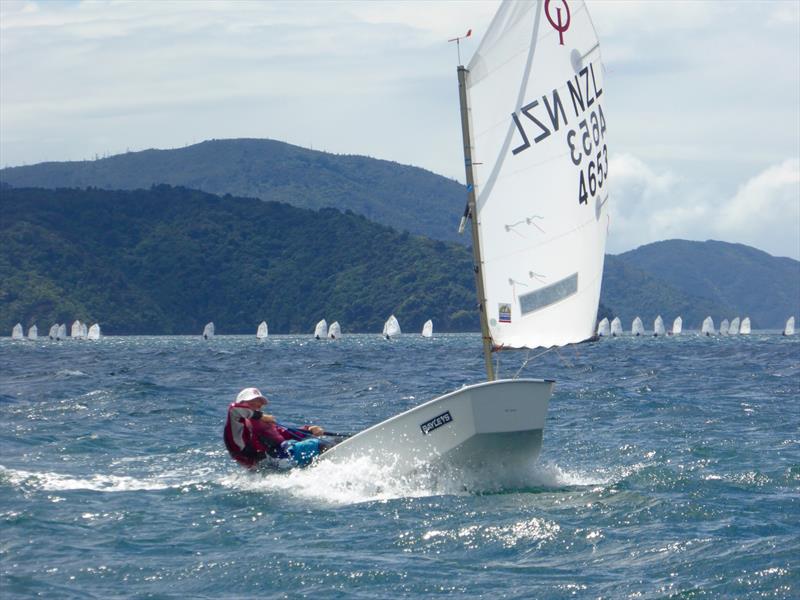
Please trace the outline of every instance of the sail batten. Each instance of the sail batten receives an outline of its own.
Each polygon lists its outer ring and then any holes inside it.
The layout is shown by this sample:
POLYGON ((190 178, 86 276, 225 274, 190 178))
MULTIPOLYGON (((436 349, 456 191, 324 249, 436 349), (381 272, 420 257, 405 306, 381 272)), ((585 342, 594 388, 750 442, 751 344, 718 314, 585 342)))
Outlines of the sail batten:
POLYGON ((465 137, 469 193, 474 195, 473 227, 477 229, 476 260, 484 291, 482 301, 489 334, 494 347, 518 348, 549 347, 584 341, 594 335, 602 274, 608 217, 606 121, 602 106, 605 99, 602 65, 597 37, 583 2, 570 2, 570 26, 557 32, 545 11, 547 2, 524 3, 503 2, 467 68, 465 76, 470 134, 465 137))

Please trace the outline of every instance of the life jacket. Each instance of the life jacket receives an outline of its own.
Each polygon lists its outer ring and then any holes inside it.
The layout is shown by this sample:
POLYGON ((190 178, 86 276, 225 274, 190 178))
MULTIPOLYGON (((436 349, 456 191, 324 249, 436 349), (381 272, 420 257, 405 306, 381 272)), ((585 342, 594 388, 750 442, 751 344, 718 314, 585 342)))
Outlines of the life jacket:
POLYGON ((255 447, 252 432, 252 427, 249 421, 257 411, 243 404, 233 403, 229 406, 223 437, 226 447, 233 458, 243 466, 252 467, 265 457, 265 452, 255 447))

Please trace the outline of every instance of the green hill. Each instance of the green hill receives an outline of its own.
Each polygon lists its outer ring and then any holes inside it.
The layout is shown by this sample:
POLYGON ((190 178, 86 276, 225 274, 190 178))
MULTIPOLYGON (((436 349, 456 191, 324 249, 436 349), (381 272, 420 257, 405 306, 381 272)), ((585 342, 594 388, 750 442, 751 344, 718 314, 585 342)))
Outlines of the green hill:
POLYGON ((45 331, 53 322, 98 321, 108 334, 199 334, 205 322, 213 320, 219 333, 254 333, 257 323, 266 318, 273 333, 310 332, 318 319, 339 320, 344 332, 381 330, 384 320, 393 312, 406 331, 420 330, 425 319, 432 318, 438 331, 478 329, 470 254, 464 246, 412 236, 335 209, 304 210, 281 203, 213 195, 198 191, 161 185, 148 190, 122 191, 63 189, 2 189, 0 198, 0 331, 9 331, 17 320, 45 331))
POLYGON ((634 266, 622 256, 606 255, 602 287, 602 300, 614 316, 619 316, 626 331, 630 330, 634 318, 640 315, 647 330, 652 330, 655 317, 661 314, 667 328, 671 328, 672 320, 678 316, 682 316, 684 329, 699 329, 703 319, 711 314, 717 323, 720 315, 730 315, 736 312, 728 306, 716 301, 690 294, 634 266))
POLYGON ((790 315, 800 315, 800 262, 789 258, 775 257, 749 246, 718 241, 699 242, 683 240, 667 240, 646 245, 618 256, 619 260, 687 296, 693 296, 698 306, 703 303, 701 314, 709 304, 718 306, 717 312, 708 311, 717 323, 723 318, 750 316, 753 329, 782 328, 790 315))
POLYGON ((463 185, 420 168, 362 156, 338 155, 308 149, 268 139, 230 139, 207 141, 178 149, 131 152, 91 161, 49 162, 0 170, 0 180, 15 187, 70 188, 95 187, 112 190, 147 189, 156 184, 167 184, 210 192, 280 202, 315 210, 326 207, 348 210, 398 230, 469 245, 469 236, 459 236, 456 230, 466 199, 463 185))

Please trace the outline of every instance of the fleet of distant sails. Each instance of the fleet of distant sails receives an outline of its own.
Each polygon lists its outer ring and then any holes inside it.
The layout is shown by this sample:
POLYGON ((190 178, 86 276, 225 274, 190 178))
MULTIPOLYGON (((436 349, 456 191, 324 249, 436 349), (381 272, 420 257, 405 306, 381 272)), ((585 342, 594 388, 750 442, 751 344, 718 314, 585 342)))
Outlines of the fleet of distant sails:
MULTIPOLYGON (((102 337, 100 325, 96 323, 89 327, 77 319, 72 325, 68 337, 66 324, 53 324, 47 336, 52 340, 79 339, 98 340, 102 337)), ((737 317, 729 321, 723 318, 717 331, 713 319, 709 316, 703 321, 700 334, 708 336, 715 335, 751 334, 751 323, 748 316, 741 320, 737 317)), ((610 321, 604 317, 598 324, 596 333, 598 337, 617 337, 625 334, 619 316, 610 321)), ((342 337, 341 325, 336 321, 329 326, 323 318, 316 325, 314 333, 315 339, 338 339, 342 337)), ((653 326, 653 337, 682 334, 682 317, 675 318, 671 329, 667 332, 662 318, 659 314, 655 320, 653 326)), ((35 324, 30 327, 26 337, 22 323, 17 323, 12 330, 12 340, 35 340, 39 338, 38 329, 35 324)), ((383 326, 382 336, 387 339, 395 338, 402 333, 399 322, 392 314, 383 326)), ((630 333, 634 336, 645 336, 646 332, 641 318, 637 316, 632 323, 630 333)), ((256 334, 257 339, 263 340, 268 338, 269 334, 267 322, 263 320, 258 326, 256 334)), ((788 336, 795 334, 795 317, 790 317, 785 324, 783 335, 788 336)), ((428 319, 425 323, 421 332, 422 337, 429 338, 433 337, 433 321, 428 319)), ((214 322, 209 322, 204 328, 202 337, 207 340, 213 338, 215 334, 214 322)))
MULTIPOLYGON (((750 318, 746 317, 740 321, 740 317, 736 317, 729 322, 728 319, 723 319, 720 324, 719 330, 715 330, 714 321, 710 315, 702 323, 700 334, 705 336, 718 335, 733 335, 742 334, 746 335, 751 333, 751 325, 750 318)), ((620 317, 615 317, 610 324, 607 318, 603 318, 598 324, 597 331, 597 337, 617 337, 624 334, 620 317)), ((682 326, 683 322, 680 316, 676 317, 670 330, 666 331, 662 317, 658 315, 655 320, 653 326, 653 337, 682 334, 682 326)), ((630 333, 634 336, 642 336, 647 335, 641 318, 637 316, 632 323, 630 333)), ((795 317, 790 317, 787 321, 783 332, 784 336, 795 335, 795 317)))
MULTIPOLYGON (((64 340, 70 338, 76 339, 99 340, 101 337, 101 332, 100 325, 96 323, 89 327, 77 319, 72 325, 68 337, 66 324, 54 324, 49 328, 48 338, 52 340, 64 340)), ((39 340, 38 326, 34 324, 28 330, 27 336, 24 335, 24 330, 21 323, 17 323, 12 330, 12 339, 17 340, 39 340)))

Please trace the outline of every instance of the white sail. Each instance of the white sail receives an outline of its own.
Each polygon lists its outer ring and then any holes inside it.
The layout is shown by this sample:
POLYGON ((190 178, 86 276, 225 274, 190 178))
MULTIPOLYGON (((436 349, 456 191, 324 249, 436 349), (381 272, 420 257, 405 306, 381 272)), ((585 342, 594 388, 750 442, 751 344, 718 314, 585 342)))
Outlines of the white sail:
POLYGON ((481 268, 489 330, 494 345, 513 348, 562 345, 593 337, 600 292, 608 219, 608 159, 603 68, 596 33, 583 2, 575 0, 563 5, 570 15, 560 15, 569 28, 554 28, 555 7, 545 10, 549 2, 503 2, 469 64, 466 81, 472 137, 471 148, 477 207, 472 223, 478 230, 481 268))
POLYGON ((727 319, 723 319, 719 327, 719 334, 722 335, 727 335, 729 331, 730 325, 728 320, 727 319))
POLYGON ((788 336, 795 334, 795 319, 793 315, 786 322, 784 330, 783 335, 788 336))
POLYGON ((70 334, 72 338, 80 339, 83 335, 83 328, 82 324, 79 320, 75 320, 72 324, 70 334))
POLYGON ((328 325, 326 320, 322 319, 316 324, 315 329, 314 335, 315 339, 323 339, 327 337, 328 333, 328 325))
POLYGON ((701 334, 708 335, 713 335, 715 332, 714 323, 712 317, 708 316, 704 320, 702 325, 701 334))
POLYGON ((739 331, 740 334, 747 335, 751 333, 751 323, 749 317, 745 317, 741 322, 741 325, 739 331))
POLYGON ((342 337, 341 328, 337 320, 330 325, 328 332, 328 337, 331 339, 338 339, 342 337))
POLYGON ((623 334, 623 330, 621 321, 619 317, 616 317, 612 320, 610 328, 610 332, 613 337, 621 336, 623 334))
POLYGON ((215 327, 213 322, 210 322, 205 325, 203 333, 203 338, 207 340, 213 338, 215 334, 215 327))
POLYGON ((597 330, 597 335, 601 337, 607 337, 610 332, 610 327, 609 322, 607 318, 603 318, 598 325, 597 330))
POLYGON ((23 327, 21 323, 17 323, 12 329, 12 339, 16 340, 20 340, 24 339, 23 331, 23 327))
POLYGON ((738 316, 731 321, 728 331, 729 335, 735 335, 739 334, 740 320, 738 316))
POLYGON ((665 336, 665 328, 662 317, 659 314, 654 321, 654 336, 665 336))
POLYGON ((27 336, 29 340, 37 340, 38 338, 38 327, 34 324, 29 328, 27 336))
POLYGON ((53 325, 52 325, 49 331, 48 337, 53 340, 57 339, 58 337, 59 324, 55 324, 53 325))
POLYGON ((61 340, 67 339, 67 335, 66 324, 60 324, 58 327, 56 339, 61 340))
POLYGON ((99 340, 101 336, 101 330, 99 324, 95 323, 88 329, 87 336, 88 340, 99 340))
POLYGON ((673 323, 672 329, 672 333, 673 335, 677 335, 681 334, 682 330, 682 317, 678 316, 679 317, 676 317, 673 323))
POLYGON ((644 335, 645 332, 641 318, 637 316, 632 323, 631 333, 636 336, 644 335))
POLYGON ((88 329, 86 323, 81 323, 81 338, 86 339, 88 335, 88 329))
POLYGON ((432 320, 427 320, 424 324, 421 333, 422 337, 431 338, 433 334, 433 325, 432 320))
POLYGON ((257 339, 266 339, 268 336, 268 326, 266 322, 262 321, 259 325, 257 329, 256 335, 257 339))
POLYGON ((385 324, 382 333, 384 337, 389 338, 394 337, 401 334, 401 329, 398 321, 394 315, 391 315, 385 324))

